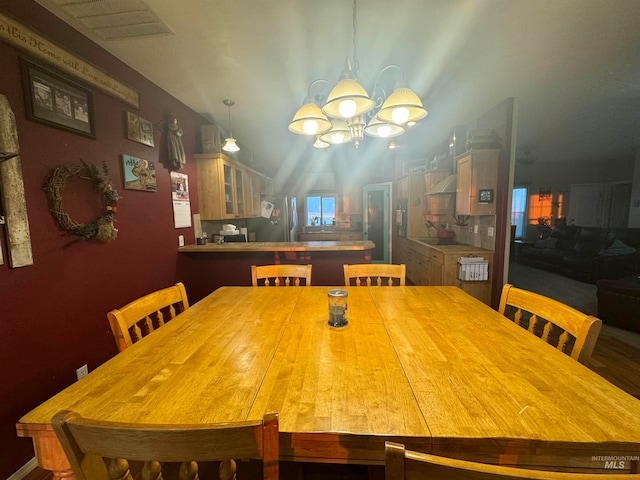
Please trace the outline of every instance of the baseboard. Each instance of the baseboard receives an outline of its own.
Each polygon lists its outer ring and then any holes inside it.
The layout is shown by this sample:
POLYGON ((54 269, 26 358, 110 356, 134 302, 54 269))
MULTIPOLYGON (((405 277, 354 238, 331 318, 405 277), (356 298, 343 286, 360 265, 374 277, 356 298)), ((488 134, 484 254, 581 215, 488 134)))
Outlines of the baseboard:
POLYGON ((28 476, 38 465, 36 461, 35 457, 30 460, 18 470, 10 476, 9 476, 7 480, 22 480, 28 476))

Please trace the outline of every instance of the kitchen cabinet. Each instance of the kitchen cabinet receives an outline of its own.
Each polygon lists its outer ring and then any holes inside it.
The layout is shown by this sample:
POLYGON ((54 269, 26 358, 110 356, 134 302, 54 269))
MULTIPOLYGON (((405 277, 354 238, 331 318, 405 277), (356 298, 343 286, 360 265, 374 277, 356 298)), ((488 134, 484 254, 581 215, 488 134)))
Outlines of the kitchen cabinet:
POLYGON ((362 232, 344 232, 334 231, 332 232, 303 232, 299 233, 299 240, 302 241, 363 241, 363 236, 362 232))
POLYGON ((363 194, 361 186, 344 186, 343 188, 341 201, 340 212, 348 214, 363 214, 363 194))
POLYGON ((244 170, 236 167, 236 168, 232 170, 234 178, 235 196, 234 194, 235 206, 235 217, 243 218, 246 217, 246 210, 245 185, 246 181, 245 180, 246 176, 244 170))
POLYGON ((223 154, 211 153, 213 154, 195 154, 200 215, 202 220, 224 220, 242 218, 256 217, 260 215, 259 195, 262 190, 262 180, 267 178, 252 170, 242 166, 223 154))
POLYGON ((259 217, 261 214, 261 194, 262 176, 255 174, 253 174, 248 177, 247 183, 247 187, 245 190, 245 195, 248 200, 247 203, 247 216, 250 218, 259 217))
POLYGON ((337 232, 303 232, 299 234, 299 240, 304 242, 313 241, 339 241, 341 235, 337 232))
POLYGON ((407 278, 410 284, 422 286, 433 286, 452 285, 460 288, 486 304, 490 304, 491 298, 491 274, 493 262, 493 252, 476 247, 465 245, 433 245, 410 239, 398 238, 398 258, 393 262, 406 264, 407 278), (485 281, 463 281, 458 279, 458 258, 469 255, 480 256, 488 261, 489 278, 485 281))
POLYGON ((428 231, 425 222, 425 186, 423 174, 413 174, 401 178, 398 182, 398 205, 406 203, 406 236, 410 238, 413 237, 424 237, 428 236, 428 231))
POLYGON ((482 149, 478 150, 472 150, 456 158, 457 165, 456 213, 460 215, 494 215, 496 211, 495 193, 497 188, 498 165, 501 149, 482 149), (484 198, 479 198, 482 192, 484 198))

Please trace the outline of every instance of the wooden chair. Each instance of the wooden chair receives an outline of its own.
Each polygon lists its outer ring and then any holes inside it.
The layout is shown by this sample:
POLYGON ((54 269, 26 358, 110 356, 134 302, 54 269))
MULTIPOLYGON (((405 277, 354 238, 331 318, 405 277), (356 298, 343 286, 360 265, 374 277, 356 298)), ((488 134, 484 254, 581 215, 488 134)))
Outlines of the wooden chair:
POLYGON ((279 264, 277 265, 264 265, 260 266, 252 265, 251 269, 252 279, 252 284, 254 287, 259 286, 301 286, 301 280, 305 279, 303 286, 311 286, 311 281, 312 265, 297 265, 279 264))
POLYGON ((388 286, 405 286, 406 268, 406 264, 351 264, 353 265, 343 264, 344 278, 344 284, 347 286, 353 285, 358 286, 365 285, 369 286, 373 285, 388 286))
POLYGON ((185 288, 181 282, 176 285, 156 291, 135 300, 121 308, 112 310, 107 315, 118 349, 121 352, 168 321, 189 308, 188 300, 185 288))
POLYGON ((518 324, 569 355, 576 360, 583 364, 588 364, 595 346, 602 324, 601 320, 595 317, 587 315, 561 302, 533 292, 517 288, 509 284, 505 284, 503 288, 498 311, 518 324))
POLYGON ((595 474, 556 472, 492 465, 455 459, 406 450, 404 445, 391 442, 385 442, 385 480, 426 480, 430 479, 445 480, 497 480, 501 479, 522 480, 528 479, 549 480, 630 480, 640 478, 636 474, 595 474))
POLYGON ((263 480, 277 480, 279 475, 279 430, 277 414, 268 414, 260 421, 214 424, 190 425, 154 425, 96 421, 84 418, 74 411, 59 411, 52 419, 53 428, 62 446, 77 480, 89 480, 110 478, 114 480, 132 480, 136 468, 142 468, 140 478, 162 480, 162 474, 179 469, 178 479, 183 480, 194 480, 198 478, 198 462, 209 462, 220 461, 219 476, 221 480, 230 480, 235 477, 236 466, 234 459, 263 459, 263 480))

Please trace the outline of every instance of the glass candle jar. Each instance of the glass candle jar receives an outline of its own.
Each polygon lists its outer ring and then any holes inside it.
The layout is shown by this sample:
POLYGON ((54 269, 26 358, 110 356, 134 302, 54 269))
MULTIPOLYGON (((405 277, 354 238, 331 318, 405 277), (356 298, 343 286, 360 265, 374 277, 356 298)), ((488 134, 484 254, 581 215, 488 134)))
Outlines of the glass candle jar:
POLYGON ((328 290, 328 302, 329 318, 328 325, 335 327, 342 327, 347 325, 347 301, 348 293, 346 290, 336 289, 328 290))

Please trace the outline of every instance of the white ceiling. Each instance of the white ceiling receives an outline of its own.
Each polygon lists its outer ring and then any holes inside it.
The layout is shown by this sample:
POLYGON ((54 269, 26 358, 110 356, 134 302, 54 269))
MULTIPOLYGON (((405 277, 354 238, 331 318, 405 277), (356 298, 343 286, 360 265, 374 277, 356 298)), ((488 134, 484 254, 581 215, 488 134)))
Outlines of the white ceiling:
MULTIPOLYGON (((408 134, 396 139, 404 158, 423 159, 431 148, 446 139, 452 126, 472 124, 478 116, 508 97, 517 98, 517 158, 528 150, 541 161, 606 159, 632 155, 640 140, 640 0, 359 0, 357 11, 357 42, 361 83, 371 92, 377 72, 390 63, 400 65, 412 89, 418 93, 430 114, 408 134)), ((231 112, 233 133, 241 148, 241 159, 272 175, 300 160, 322 161, 336 155, 347 160, 385 152, 383 140, 365 137, 359 150, 348 144, 321 151, 310 148, 311 140, 288 132, 288 124, 305 97, 310 83, 319 77, 335 83, 347 57, 352 55, 352 0, 144 0, 156 15, 167 24, 173 34, 122 40, 104 40, 58 9, 56 3, 82 2, 105 5, 123 0, 36 0, 188 106, 228 130, 228 113, 222 99, 236 100, 231 112)), ((381 82, 396 82, 394 75, 383 75, 381 82)))

